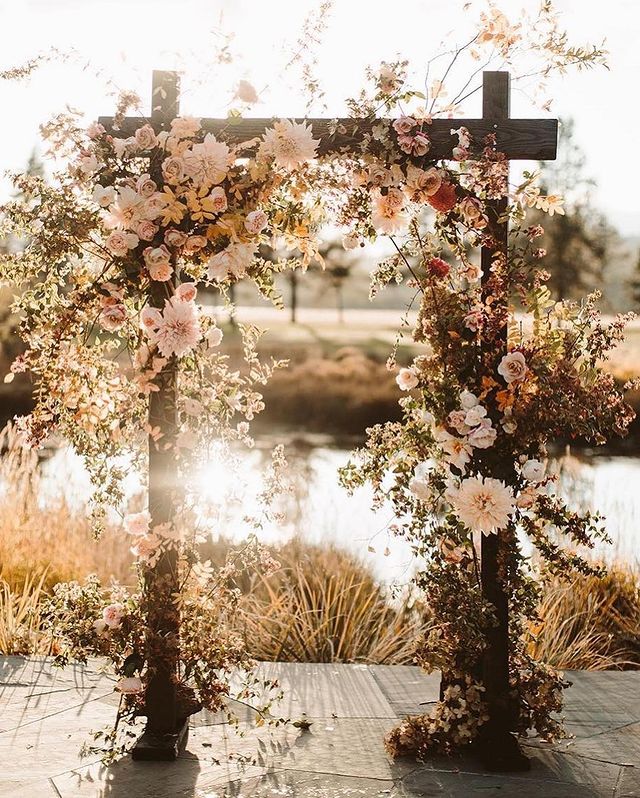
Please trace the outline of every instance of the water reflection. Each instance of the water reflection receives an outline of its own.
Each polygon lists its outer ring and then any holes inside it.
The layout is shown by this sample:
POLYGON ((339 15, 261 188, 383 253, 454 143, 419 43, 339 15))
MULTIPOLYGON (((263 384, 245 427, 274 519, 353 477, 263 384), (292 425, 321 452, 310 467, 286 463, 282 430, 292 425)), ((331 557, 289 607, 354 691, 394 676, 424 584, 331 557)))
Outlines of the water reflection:
MULTIPOLYGON (((406 583, 411 575, 412 558, 409 546, 388 531, 394 519, 390 507, 371 510, 371 491, 367 488, 357 489, 351 497, 339 485, 337 471, 348 461, 350 449, 327 439, 299 437, 286 442, 288 466, 287 477, 292 489, 279 499, 277 508, 282 517, 279 522, 264 522, 258 536, 266 542, 276 542, 298 534, 308 541, 319 544, 334 543, 349 550, 368 563, 382 582, 406 583)), ((633 488, 640 483, 640 457, 574 456, 560 459, 559 489, 575 509, 597 510, 607 518, 607 529, 614 545, 599 544, 597 555, 608 561, 622 560, 629 564, 640 563, 640 539, 637 532, 640 518, 640 491, 633 488)), ((263 489, 262 473, 269 461, 272 441, 262 439, 254 449, 238 458, 237 468, 231 469, 214 458, 195 473, 190 481, 199 498, 199 516, 214 535, 223 534, 239 541, 248 533, 245 517, 260 515, 260 506, 256 498, 263 489)), ((59 450, 45 466, 48 495, 61 491, 72 501, 89 494, 89 482, 79 460, 68 450, 59 450)), ((127 489, 131 495, 140 490, 140 482, 133 473, 128 479, 127 489)))

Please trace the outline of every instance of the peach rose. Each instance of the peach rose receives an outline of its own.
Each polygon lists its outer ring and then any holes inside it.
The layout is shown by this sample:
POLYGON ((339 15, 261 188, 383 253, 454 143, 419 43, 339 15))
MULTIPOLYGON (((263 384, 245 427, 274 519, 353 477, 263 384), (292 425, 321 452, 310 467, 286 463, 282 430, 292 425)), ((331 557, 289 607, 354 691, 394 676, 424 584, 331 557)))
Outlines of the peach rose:
POLYGON ((401 368, 396 378, 396 381, 401 390, 407 391, 416 387, 419 383, 419 379, 414 368, 401 368))
POLYGON ((192 235, 187 238, 185 245, 185 250, 188 254, 192 254, 201 249, 207 244, 207 240, 204 236, 200 235, 192 235))
POLYGON ((106 246, 112 254, 118 257, 123 257, 127 255, 128 251, 135 248, 139 242, 138 236, 132 233, 127 233, 120 231, 112 231, 105 242, 106 246))
POLYGON ((180 247, 184 245, 187 240, 187 235, 185 232, 172 228, 165 231, 164 238, 165 244, 172 247, 180 247))
POLYGON ((141 240, 147 241, 151 241, 154 237, 158 230, 158 226, 149 220, 142 220, 138 225, 136 229, 137 234, 141 240))

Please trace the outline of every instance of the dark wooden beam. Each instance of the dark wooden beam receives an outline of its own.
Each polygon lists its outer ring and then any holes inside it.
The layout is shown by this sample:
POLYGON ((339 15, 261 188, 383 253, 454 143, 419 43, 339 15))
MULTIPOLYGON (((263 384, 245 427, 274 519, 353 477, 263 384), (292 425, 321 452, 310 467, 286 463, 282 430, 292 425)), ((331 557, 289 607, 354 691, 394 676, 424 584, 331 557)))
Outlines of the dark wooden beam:
MULTIPOLYGON (((451 134, 451 130, 463 126, 468 129, 476 146, 480 145, 487 134, 496 133, 498 150, 504 153, 511 160, 552 160, 556 158, 558 121, 554 119, 501 119, 493 115, 486 119, 436 119, 425 129, 431 140, 431 149, 426 157, 434 160, 451 159, 453 147, 457 146, 457 137, 451 134)), ((381 119, 295 119, 310 124, 315 138, 321 139, 318 149, 319 154, 348 151, 358 151, 362 146, 362 139, 381 119)), ((202 119, 202 127, 206 131, 225 138, 228 143, 238 143, 260 136, 273 125, 274 119, 244 117, 236 119, 202 119)), ((125 117, 119 126, 115 128, 113 117, 100 117, 99 122, 112 134, 119 137, 130 137, 142 124, 149 122, 157 132, 168 128, 168 123, 157 115, 148 120, 142 117, 125 117)))

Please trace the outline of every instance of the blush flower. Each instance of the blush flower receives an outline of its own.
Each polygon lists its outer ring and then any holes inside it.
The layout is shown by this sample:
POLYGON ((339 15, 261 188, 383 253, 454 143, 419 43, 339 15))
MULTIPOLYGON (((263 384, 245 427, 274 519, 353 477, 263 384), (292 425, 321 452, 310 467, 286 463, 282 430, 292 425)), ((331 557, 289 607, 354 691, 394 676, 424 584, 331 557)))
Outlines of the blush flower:
POLYGON ((103 619, 108 628, 112 630, 120 628, 122 619, 125 613, 124 606, 120 603, 113 603, 103 609, 103 619))
POLYGON ((147 150, 156 146, 157 138, 153 129, 150 124, 146 124, 136 130, 134 135, 136 143, 140 149, 147 150))
POLYGON ((523 478, 528 481, 538 483, 544 479, 545 469, 545 464, 536 459, 529 459, 522 465, 521 472, 523 478))
POLYGON ((179 285, 176 289, 175 296, 182 301, 193 302, 197 295, 197 285, 193 282, 186 282, 179 285))
POLYGON ((400 389, 407 391, 416 387, 419 383, 419 379, 414 367, 408 368, 401 368, 396 378, 396 382, 400 389))
POLYGON ((173 269, 171 265, 171 253, 164 244, 157 247, 148 247, 144 249, 143 254, 144 260, 152 280, 156 281, 165 282, 170 279, 173 273, 173 269))
POLYGON ((194 144, 191 150, 187 150, 183 157, 185 173, 189 176, 196 185, 211 184, 215 185, 222 182, 226 176, 232 161, 232 156, 227 143, 217 141, 213 134, 207 133, 202 143, 194 144))
POLYGON ((494 444, 497 437, 497 431, 492 425, 490 419, 484 419, 468 436, 468 443, 475 448, 484 449, 490 448, 494 444))
POLYGON ((220 282, 227 280, 229 277, 240 278, 244 276, 253 259, 256 247, 255 243, 233 243, 228 245, 225 249, 211 257, 207 264, 207 273, 210 280, 214 280, 220 282))
POLYGON ((475 476, 464 479, 457 490, 450 492, 449 497, 457 516, 463 524, 473 532, 494 533, 507 526, 515 510, 513 493, 510 487, 506 486, 502 481, 487 477, 475 476))
POLYGON ((403 213, 404 197, 400 189, 390 188, 386 194, 376 192, 373 197, 373 208, 371 216, 371 222, 374 228, 380 232, 387 233, 393 233, 403 228, 407 222, 407 216, 403 213))
POLYGON ((513 351, 503 357, 498 367, 497 371, 503 378, 507 384, 522 381, 525 377, 528 369, 524 355, 518 351, 513 351))
POLYGON ((193 302, 183 301, 175 297, 165 301, 165 306, 159 324, 151 333, 150 337, 152 341, 156 343, 161 354, 165 357, 175 356, 180 357, 193 350, 197 345, 201 336, 200 323, 196 306, 193 302))
POLYGON ((272 157, 277 165, 289 170, 293 169, 305 162, 314 159, 320 139, 314 139, 311 127, 304 123, 298 123, 288 120, 280 120, 275 122, 273 127, 267 130, 264 135, 258 151, 258 157, 272 157))
POLYGON ((245 229, 251 234, 258 234, 267 226, 268 220, 266 213, 261 210, 254 210, 248 214, 244 222, 245 229))
POLYGON ((127 233, 119 231, 112 231, 105 241, 106 246, 113 255, 117 257, 122 257, 126 256, 128 252, 136 247, 139 243, 139 239, 137 235, 133 233, 127 233))
POLYGON ((124 526, 127 533, 135 536, 147 534, 149 530, 150 520, 150 514, 146 511, 127 515, 124 520, 124 526))

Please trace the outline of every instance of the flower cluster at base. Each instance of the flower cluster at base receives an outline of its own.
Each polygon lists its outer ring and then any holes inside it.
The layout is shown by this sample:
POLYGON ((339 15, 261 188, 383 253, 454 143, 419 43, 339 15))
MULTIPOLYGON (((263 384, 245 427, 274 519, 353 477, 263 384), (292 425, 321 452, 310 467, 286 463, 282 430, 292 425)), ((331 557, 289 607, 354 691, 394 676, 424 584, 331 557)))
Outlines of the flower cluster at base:
MULTIPOLYGON (((182 545, 170 544, 181 554, 179 568, 182 587, 176 606, 181 615, 179 645, 179 667, 175 677, 178 712, 185 716, 202 707, 213 712, 225 710, 233 722, 233 712, 226 699, 240 700, 251 706, 259 723, 279 724, 287 721, 271 714, 271 707, 282 696, 277 683, 257 677, 245 641, 230 628, 239 594, 238 582, 256 570, 262 578, 279 567, 267 551, 253 539, 229 553, 223 567, 214 570, 210 562, 194 563, 182 545)), ((148 615, 153 597, 118 585, 105 588, 95 576, 89 576, 84 582, 58 583, 44 608, 43 617, 55 643, 55 664, 64 665, 70 661, 86 662, 89 657, 106 658, 117 677, 113 687, 121 696, 116 723, 112 728, 94 733, 94 743, 84 747, 86 753, 101 754, 106 763, 127 751, 139 732, 134 726, 135 719, 145 715, 145 689, 159 661, 148 655, 154 644, 149 640, 148 615)), ((137 544, 151 535, 161 536, 162 530, 149 530, 145 514, 137 514, 128 518, 128 527, 137 544)), ((174 541, 185 536, 172 535, 174 541)))

